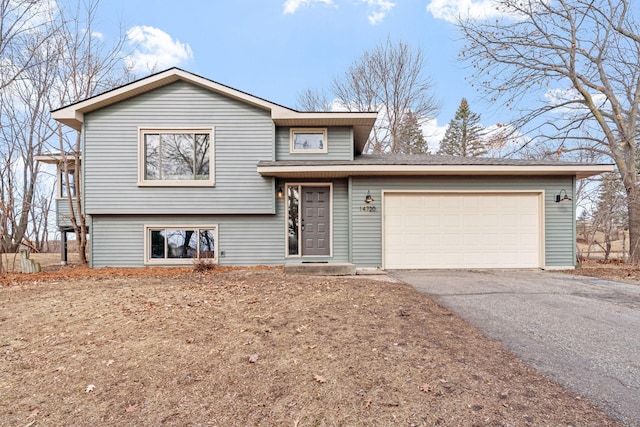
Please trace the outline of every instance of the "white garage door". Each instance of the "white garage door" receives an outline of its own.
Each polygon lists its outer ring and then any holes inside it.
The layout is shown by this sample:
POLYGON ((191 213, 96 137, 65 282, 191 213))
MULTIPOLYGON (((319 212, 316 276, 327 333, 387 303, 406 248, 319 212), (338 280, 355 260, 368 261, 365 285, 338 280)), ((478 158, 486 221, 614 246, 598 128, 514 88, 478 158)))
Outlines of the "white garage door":
POLYGON ((473 268, 540 268, 540 196, 534 193, 386 193, 384 199, 384 265, 386 269, 473 268))

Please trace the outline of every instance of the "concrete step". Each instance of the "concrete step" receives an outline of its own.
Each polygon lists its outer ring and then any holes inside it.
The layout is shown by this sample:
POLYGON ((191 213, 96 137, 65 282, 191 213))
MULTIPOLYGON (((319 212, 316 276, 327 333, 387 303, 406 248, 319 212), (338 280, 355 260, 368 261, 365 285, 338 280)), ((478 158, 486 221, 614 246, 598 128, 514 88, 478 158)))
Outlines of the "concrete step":
POLYGON ((321 276, 335 276, 356 275, 356 268, 355 264, 347 263, 291 263, 285 265, 284 270, 286 274, 320 275, 321 276))

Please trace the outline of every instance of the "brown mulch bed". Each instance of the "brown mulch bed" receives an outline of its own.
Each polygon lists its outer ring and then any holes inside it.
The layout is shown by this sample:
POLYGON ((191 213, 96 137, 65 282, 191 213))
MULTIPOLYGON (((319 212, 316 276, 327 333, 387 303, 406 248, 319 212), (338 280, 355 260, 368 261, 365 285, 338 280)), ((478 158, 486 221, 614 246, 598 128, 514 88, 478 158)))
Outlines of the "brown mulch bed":
POLYGON ((550 381, 464 321, 406 285, 360 278, 328 278, 284 275, 280 269, 220 269, 201 275, 189 269, 66 269, 26 277, 22 275, 4 276, 0 299, 0 426, 76 425, 347 426, 423 426, 444 425, 467 426, 576 426, 587 425, 612 426, 616 423, 586 401, 550 381))

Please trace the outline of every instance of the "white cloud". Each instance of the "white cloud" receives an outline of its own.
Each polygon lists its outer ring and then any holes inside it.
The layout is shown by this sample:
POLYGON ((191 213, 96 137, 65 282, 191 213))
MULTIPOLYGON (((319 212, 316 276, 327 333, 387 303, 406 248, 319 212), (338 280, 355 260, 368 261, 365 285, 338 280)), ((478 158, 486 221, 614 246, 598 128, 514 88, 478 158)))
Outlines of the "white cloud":
POLYGON ((93 31, 91 34, 91 36, 101 41, 105 40, 104 39, 104 34, 100 32, 96 31, 93 31))
MULTIPOLYGON (((583 114, 587 111, 587 107, 579 102, 572 103, 572 101, 580 101, 582 98, 576 89, 572 88, 566 89, 555 88, 545 91, 544 98, 550 106, 557 107, 555 111, 566 115, 583 114), (570 103, 568 105, 561 105, 566 103, 570 103)), ((592 93, 591 96, 596 106, 609 107, 607 99, 605 95, 601 93, 592 93)))
POLYGON ((322 3, 329 6, 333 4, 333 0, 285 0, 283 12, 285 14, 293 14, 302 6, 306 6, 318 3, 322 3))
POLYGON ((173 66, 177 66, 189 60, 193 59, 193 53, 191 47, 186 43, 182 43, 178 40, 174 40, 169 34, 157 28, 149 26, 135 26, 128 30, 126 34, 128 43, 134 47, 133 53, 126 59, 128 64, 133 67, 134 71, 141 72, 147 72, 165 69, 173 66))
POLYGON ((515 15, 500 7, 496 1, 492 0, 433 0, 427 5, 427 9, 435 18, 444 20, 451 23, 456 23, 459 18, 466 19, 483 19, 505 17, 514 17, 515 15))
POLYGON ((368 5, 370 9, 374 10, 369 14, 368 19, 371 25, 376 25, 384 20, 390 11, 395 7, 395 3, 391 1, 387 0, 361 0, 368 5))
POLYGON ((437 119, 431 119, 424 122, 421 127, 422 132, 428 144, 429 149, 431 153, 436 153, 439 149, 441 140, 442 140, 447 129, 448 125, 438 125, 437 119))
POLYGON ((20 31, 30 32, 35 31, 55 17, 58 12, 58 3, 54 0, 42 0, 35 2, 16 2, 10 1, 7 9, 13 12, 9 15, 9 19, 19 17, 21 22, 20 31))
MULTIPOLYGON (((361 0, 361 2, 367 6, 369 11, 368 18, 371 25, 376 25, 383 21, 396 4, 390 0, 361 0)), ((337 6, 334 2, 334 0, 285 0, 283 7, 283 14, 294 14, 300 8, 310 6, 317 4, 323 4, 327 6, 337 6)))

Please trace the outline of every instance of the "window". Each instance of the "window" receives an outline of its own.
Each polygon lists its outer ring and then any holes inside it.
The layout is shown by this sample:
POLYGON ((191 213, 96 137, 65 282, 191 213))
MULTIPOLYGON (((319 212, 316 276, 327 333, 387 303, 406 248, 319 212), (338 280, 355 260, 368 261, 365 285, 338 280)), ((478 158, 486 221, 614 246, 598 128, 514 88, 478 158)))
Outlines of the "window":
POLYGON ((170 263, 188 263, 195 259, 209 259, 217 261, 217 226, 207 226, 203 227, 146 227, 147 245, 147 249, 146 262, 163 264, 170 263))
POLYGON ((213 164, 213 129, 140 129, 140 145, 141 159, 139 185, 158 185, 162 186, 171 185, 213 185, 213 172, 210 168, 213 164))
POLYGON ((290 153, 327 153, 327 129, 296 128, 292 128, 290 132, 290 153))
POLYGON ((75 197, 75 171, 71 166, 68 170, 68 174, 63 170, 60 171, 60 191, 59 193, 61 198, 66 198, 69 194, 73 197, 75 197), (67 191, 67 178, 68 176, 69 193, 67 191))
POLYGON ((299 225, 299 186, 287 186, 287 204, 288 240, 287 242, 288 246, 287 255, 292 256, 299 256, 299 232, 300 234, 299 225))

